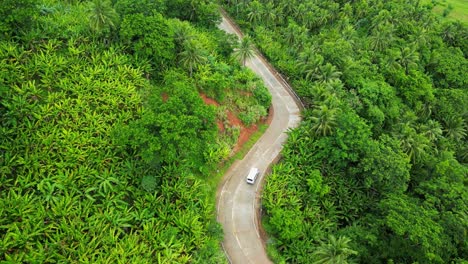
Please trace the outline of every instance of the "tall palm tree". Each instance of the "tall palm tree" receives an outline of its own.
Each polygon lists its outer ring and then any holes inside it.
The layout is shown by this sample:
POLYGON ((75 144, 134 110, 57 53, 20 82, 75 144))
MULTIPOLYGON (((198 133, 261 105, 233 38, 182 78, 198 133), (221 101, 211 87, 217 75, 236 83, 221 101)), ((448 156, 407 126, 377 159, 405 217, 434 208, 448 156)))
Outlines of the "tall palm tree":
POLYGON ((343 84, 340 80, 336 80, 329 83, 325 83, 315 82, 311 85, 309 85, 307 100, 307 105, 312 109, 319 108, 320 105, 326 105, 329 109, 333 109, 339 106, 339 99, 343 91, 343 84))
POLYGON ((299 5, 294 6, 293 12, 293 16, 296 21, 298 21, 299 24, 303 24, 305 18, 308 10, 306 5, 302 3, 298 4, 299 5))
POLYGON ((187 68, 189 69, 190 77, 192 77, 193 71, 193 70, 197 65, 201 64, 206 61, 206 57, 204 56, 203 51, 201 48, 196 45, 194 41, 185 41, 183 51, 179 53, 179 62, 182 66, 187 68))
POLYGON ((392 22, 392 17, 391 13, 387 10, 383 9, 385 10, 381 10, 378 15, 377 15, 372 19, 372 23, 371 27, 374 28, 376 28, 380 26, 381 25, 391 24, 392 22))
POLYGON ((270 2, 265 5, 263 10, 262 12, 262 16, 265 20, 267 25, 276 25, 277 19, 278 18, 277 11, 275 8, 273 3, 270 2))
POLYGON ((303 68, 304 74, 305 72, 305 77, 307 80, 311 80, 316 77, 319 72, 320 68, 321 67, 324 60, 324 58, 320 55, 318 54, 308 59, 307 62, 301 63, 300 64, 303 68))
POLYGON ((255 25, 262 19, 263 7, 258 1, 254 0, 255 1, 250 2, 248 6, 248 10, 249 10, 248 14, 247 14, 249 22, 250 22, 255 25))
POLYGON ((401 56, 399 60, 400 65, 405 69, 406 74, 410 73, 409 72, 409 68, 416 67, 419 60, 419 55, 416 51, 415 45, 410 47, 406 47, 401 50, 401 56))
POLYGON ((445 42, 450 45, 453 45, 457 43, 457 35, 461 36, 465 34, 461 32, 465 31, 464 30, 463 28, 464 28, 463 24, 459 21, 453 21, 455 22, 450 22, 445 24, 443 27, 442 33, 442 37, 445 42))
POLYGON ((107 0, 94 0, 91 5, 89 18, 90 24, 92 30, 99 33, 108 28, 114 28, 118 21, 119 17, 116 11, 112 8, 111 3, 107 0))
POLYGON ((430 142, 428 138, 422 134, 418 134, 409 123, 401 125, 400 132, 398 132, 394 135, 400 140, 400 145, 402 150, 406 153, 413 163, 415 163, 419 161, 423 158, 426 151, 429 148, 430 142))
POLYGON ((393 72, 397 71, 402 66, 398 63, 398 59, 399 61, 401 55, 399 50, 393 50, 389 49, 386 55, 383 57, 381 65, 382 69, 386 71, 393 72))
POLYGON ((415 33, 412 37, 413 39, 413 43, 419 47, 419 48, 426 47, 430 40, 430 37, 426 29, 422 27, 418 27, 415 29, 415 33))
POLYGON ((383 50, 391 44, 393 37, 394 28, 393 25, 382 25, 384 26, 379 26, 375 29, 372 32, 371 36, 369 37, 370 41, 370 48, 375 51, 381 51, 383 50))
POLYGON ((298 46, 305 44, 300 41, 300 40, 307 36, 307 29, 303 26, 299 26, 295 21, 291 20, 290 19, 287 28, 284 28, 284 30, 282 33, 282 35, 286 44, 292 47, 293 46, 298 48, 298 50, 301 50, 301 46, 298 46))
POLYGON ((181 23, 177 25, 174 29, 174 39, 176 46, 177 52, 181 52, 186 42, 190 41, 194 38, 193 37, 190 26, 187 22, 181 22, 181 23))
POLYGON ((290 0, 288 1, 282 1, 280 5, 281 5, 280 7, 282 10, 281 14, 282 13, 283 13, 285 17, 292 15, 294 11, 294 8, 298 5, 296 0, 290 0))
POLYGON ((330 235, 327 242, 320 245, 315 251, 312 255, 313 255, 315 259, 314 264, 344 264, 349 263, 348 261, 349 257, 358 253, 350 248, 349 244, 351 241, 350 239, 344 236, 337 237, 336 239, 334 235, 330 235))
POLYGON ((253 44, 249 36, 245 36, 241 41, 239 47, 234 50, 234 55, 245 67, 246 61, 246 60, 251 58, 255 56, 254 48, 253 44))
POLYGON ((328 136, 332 133, 337 124, 336 120, 336 116, 337 110, 333 108, 329 108, 329 107, 325 105, 321 105, 320 107, 312 111, 312 115, 310 119, 311 123, 311 130, 314 135, 328 136))
POLYGON ((303 65, 302 66, 306 65, 309 61, 316 57, 320 50, 318 45, 308 43, 299 54, 299 64, 303 65))
POLYGON ((463 140, 466 136, 466 123, 462 116, 456 116, 452 115, 447 117, 443 119, 445 128, 444 131, 447 137, 451 138, 458 142, 463 140))
POLYGON ((319 67, 319 71, 315 76, 315 77, 319 82, 328 83, 334 80, 338 80, 342 73, 341 72, 337 70, 335 66, 329 63, 326 63, 328 64, 319 67))
POLYGON ((434 142, 438 139, 442 137, 442 132, 443 134, 442 128, 439 122, 432 120, 428 120, 427 123, 424 124, 419 127, 421 132, 432 142, 434 142))
POLYGON ((246 3, 245 5, 244 1, 238 0, 230 0, 229 6, 230 5, 231 5, 235 7, 235 15, 239 15, 239 10, 240 10, 244 7, 245 7, 246 3))

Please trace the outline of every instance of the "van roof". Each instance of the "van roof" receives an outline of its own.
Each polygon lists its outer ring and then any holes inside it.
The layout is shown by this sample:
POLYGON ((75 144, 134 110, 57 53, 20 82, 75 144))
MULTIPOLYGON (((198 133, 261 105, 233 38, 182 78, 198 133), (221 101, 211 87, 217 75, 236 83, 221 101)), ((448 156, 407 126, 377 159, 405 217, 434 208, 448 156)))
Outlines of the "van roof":
POLYGON ((251 168, 249 173, 247 177, 248 179, 252 179, 252 181, 258 172, 258 168, 251 168))

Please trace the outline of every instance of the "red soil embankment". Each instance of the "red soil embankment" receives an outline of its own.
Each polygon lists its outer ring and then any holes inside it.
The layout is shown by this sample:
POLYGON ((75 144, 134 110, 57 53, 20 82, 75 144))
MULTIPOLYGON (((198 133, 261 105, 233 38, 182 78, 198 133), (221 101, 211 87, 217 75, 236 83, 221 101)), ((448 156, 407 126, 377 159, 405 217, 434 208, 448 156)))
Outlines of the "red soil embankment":
MULTIPOLYGON (((258 125, 254 124, 248 127, 245 126, 242 122, 235 114, 228 110, 227 115, 228 122, 232 126, 238 126, 240 129, 240 134, 236 145, 233 151, 236 152, 247 142, 251 135, 255 133, 258 129, 258 125)), ((209 98, 204 94, 201 93, 200 95, 204 102, 208 105, 213 105, 217 107, 220 105, 213 98, 209 98)), ((267 118, 261 121, 261 123, 266 124, 270 124, 273 116, 273 111, 271 107, 267 118)), ((217 124, 219 131, 224 132, 225 128, 221 120, 217 120, 217 124)))

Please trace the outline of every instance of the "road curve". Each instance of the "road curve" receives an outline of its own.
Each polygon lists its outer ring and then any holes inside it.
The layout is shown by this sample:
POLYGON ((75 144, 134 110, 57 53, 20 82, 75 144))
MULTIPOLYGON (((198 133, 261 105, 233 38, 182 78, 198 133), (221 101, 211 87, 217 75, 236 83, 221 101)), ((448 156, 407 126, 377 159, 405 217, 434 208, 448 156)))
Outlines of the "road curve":
MULTIPOLYGON (((223 247, 231 264, 256 264, 271 263, 267 256, 258 228, 258 218, 260 190, 264 179, 265 172, 270 165, 278 156, 287 137, 285 133, 289 128, 296 127, 300 121, 300 107, 285 85, 260 57, 256 55, 247 62, 246 66, 253 70, 264 81, 272 96, 273 118, 269 127, 244 158, 235 162, 228 170, 218 188, 217 199, 217 220, 222 224, 224 231, 223 247), (247 184, 245 179, 251 167, 257 167, 260 171, 259 177, 254 185, 247 184)), ((219 27, 226 32, 242 37, 240 33, 235 28, 230 20, 223 15, 223 19, 219 27)))

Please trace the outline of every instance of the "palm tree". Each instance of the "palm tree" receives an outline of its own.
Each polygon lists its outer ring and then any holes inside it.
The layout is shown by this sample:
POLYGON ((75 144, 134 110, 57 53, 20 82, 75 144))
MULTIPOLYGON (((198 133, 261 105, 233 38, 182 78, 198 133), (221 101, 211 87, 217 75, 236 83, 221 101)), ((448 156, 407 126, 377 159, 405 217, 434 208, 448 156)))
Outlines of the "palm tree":
POLYGON ((443 134, 442 128, 439 122, 433 120, 429 120, 426 124, 422 124, 420 127, 420 131, 432 142, 434 142, 438 139, 442 137, 442 132, 443 134))
POLYGON ((298 21, 298 23, 303 24, 306 15, 308 10, 306 5, 302 3, 298 4, 299 5, 294 6, 293 12, 293 16, 296 21, 298 21))
POLYGON ((245 36, 241 41, 239 46, 238 48, 234 50, 234 55, 245 67, 246 61, 246 60, 254 57, 255 53, 253 44, 249 36, 245 36))
POLYGON ((403 124, 400 130, 402 132, 397 133, 396 136, 400 141, 400 145, 402 150, 406 153, 413 163, 415 163, 422 159, 426 151, 429 147, 430 143, 428 138, 421 134, 416 133, 413 127, 408 124, 403 124))
POLYGON ((450 45, 453 45, 457 43, 457 35, 463 36, 464 27, 462 23, 459 21, 453 21, 455 22, 450 22, 445 24, 443 27, 442 33, 442 37, 445 42, 450 45))
POLYGON ((308 43, 299 54, 299 64, 304 65, 305 65, 312 59, 317 56, 317 53, 319 53, 319 49, 318 45, 308 43))
POLYGON ((382 60, 382 62, 381 66, 383 70, 390 72, 394 72, 398 70, 402 66, 398 63, 398 59, 399 61, 401 55, 399 50, 395 50, 389 49, 387 53, 382 60))
POLYGON ((463 140, 466 136, 466 123, 462 116, 456 116, 452 115, 447 117, 443 119, 445 127, 444 131, 447 137, 451 138, 458 142, 463 140))
POLYGON ((267 25, 274 25, 275 27, 277 20, 278 16, 277 15, 277 11, 274 6, 272 2, 266 4, 263 10, 262 15, 265 20, 267 25))
POLYGON ((235 6, 235 15, 239 15, 239 9, 242 9, 245 5, 245 4, 243 1, 239 0, 231 0, 229 4, 230 5, 235 6))
POLYGON ((296 36, 295 32, 292 30, 290 30, 290 26, 292 24, 289 24, 289 26, 286 28, 284 28, 284 32, 281 33, 283 42, 291 46, 294 45, 296 36))
POLYGON ((381 51, 385 49, 392 42, 394 29, 393 25, 386 25, 382 26, 379 26, 375 29, 372 32, 371 36, 369 37, 370 41, 370 48, 375 51, 381 51))
POLYGON ((308 61, 303 63, 303 70, 305 74, 305 78, 308 80, 312 80, 315 76, 316 77, 319 72, 320 68, 321 67, 324 60, 324 58, 320 55, 318 54, 308 59, 308 61))
POLYGON ((314 12, 310 11, 308 11, 304 16, 302 24, 309 30, 313 30, 317 28, 318 23, 318 19, 316 14, 314 12))
POLYGON ((280 5, 281 5, 280 7, 282 10, 281 14, 282 13, 283 13, 285 17, 292 15, 294 11, 294 8, 298 5, 296 1, 294 0, 291 0, 287 1, 282 1, 280 5))
POLYGON ((194 41, 188 41, 183 44, 185 45, 184 46, 183 51, 179 53, 179 62, 182 66, 187 68, 189 69, 190 77, 192 77, 194 67, 206 61, 206 57, 203 54, 203 50, 199 47, 196 45, 194 41))
POLYGON ((337 240, 334 235, 330 235, 327 243, 322 243, 315 251, 312 255, 315 259, 314 264, 344 264, 349 263, 348 258, 353 255, 357 255, 359 253, 349 248, 349 244, 351 241, 350 239, 344 236, 339 236, 337 240))
POLYGON ((297 46, 305 44, 301 42, 301 38, 303 38, 307 36, 307 29, 303 26, 299 26, 295 21, 291 20, 289 20, 287 28, 284 28, 284 30, 282 33, 282 35, 286 44, 292 47, 298 47, 298 51, 301 48, 297 46))
POLYGON ((372 19, 372 28, 376 28, 380 26, 381 25, 392 24, 392 17, 391 13, 387 10, 384 9, 379 12, 379 14, 372 19))
POLYGON ((405 69, 406 74, 408 74, 411 67, 416 67, 419 60, 419 55, 416 51, 415 47, 413 46, 411 47, 406 47, 401 50, 401 56, 399 60, 400 65, 405 69))
POLYGON ((115 10, 112 7, 110 2, 106 0, 94 0, 91 5, 90 12, 89 21, 90 19, 90 25, 92 30, 99 33, 108 28, 114 28, 118 21, 119 17, 115 10))
POLYGON ((460 146, 460 147, 456 153, 457 154, 457 158, 460 162, 464 163, 468 163, 468 146, 464 145, 460 146))
POLYGON ((319 9, 318 12, 316 22, 316 27, 320 27, 327 24, 329 21, 330 23, 330 14, 328 10, 323 9, 319 9))
POLYGON ((332 133, 337 124, 336 121, 336 116, 337 110, 333 108, 330 109, 327 105, 321 105, 319 108, 312 111, 312 115, 310 119, 311 123, 311 130, 314 135, 328 136, 332 133))
MULTIPOLYGON (((335 79, 325 83, 326 88, 327 87, 330 94, 337 95, 342 94, 344 85, 342 81, 339 79, 335 79)), ((335 96, 327 98, 329 101, 330 102, 332 101, 337 98, 335 96)))
POLYGON ((181 23, 177 25, 174 29, 174 39, 178 52, 181 52, 186 42, 190 41, 194 38, 193 37, 190 26, 187 22, 181 22, 181 23))
POLYGON ((248 5, 248 9, 249 11, 247 15, 248 17, 249 22, 250 22, 255 25, 262 19, 263 7, 258 1, 254 0, 248 5))
POLYGON ((304 96, 305 102, 311 109, 319 107, 320 104, 322 104, 327 101, 327 99, 331 97, 331 94, 330 94, 328 89, 325 84, 316 82, 311 85, 308 84, 308 92, 307 96, 304 96))
POLYGON ((422 27, 417 27, 415 30, 415 34, 411 37, 413 37, 413 43, 419 47, 420 48, 426 47, 430 40, 430 37, 426 29, 422 27))
POLYGON ((353 44, 355 43, 356 37, 356 30, 353 25, 346 23, 344 23, 341 30, 341 35, 343 39, 345 39, 348 43, 353 44))
POLYGON ((326 63, 328 64, 319 67, 319 71, 315 76, 316 79, 320 82, 324 83, 328 83, 334 80, 338 80, 342 73, 339 71, 337 71, 335 66, 329 63, 326 63))

